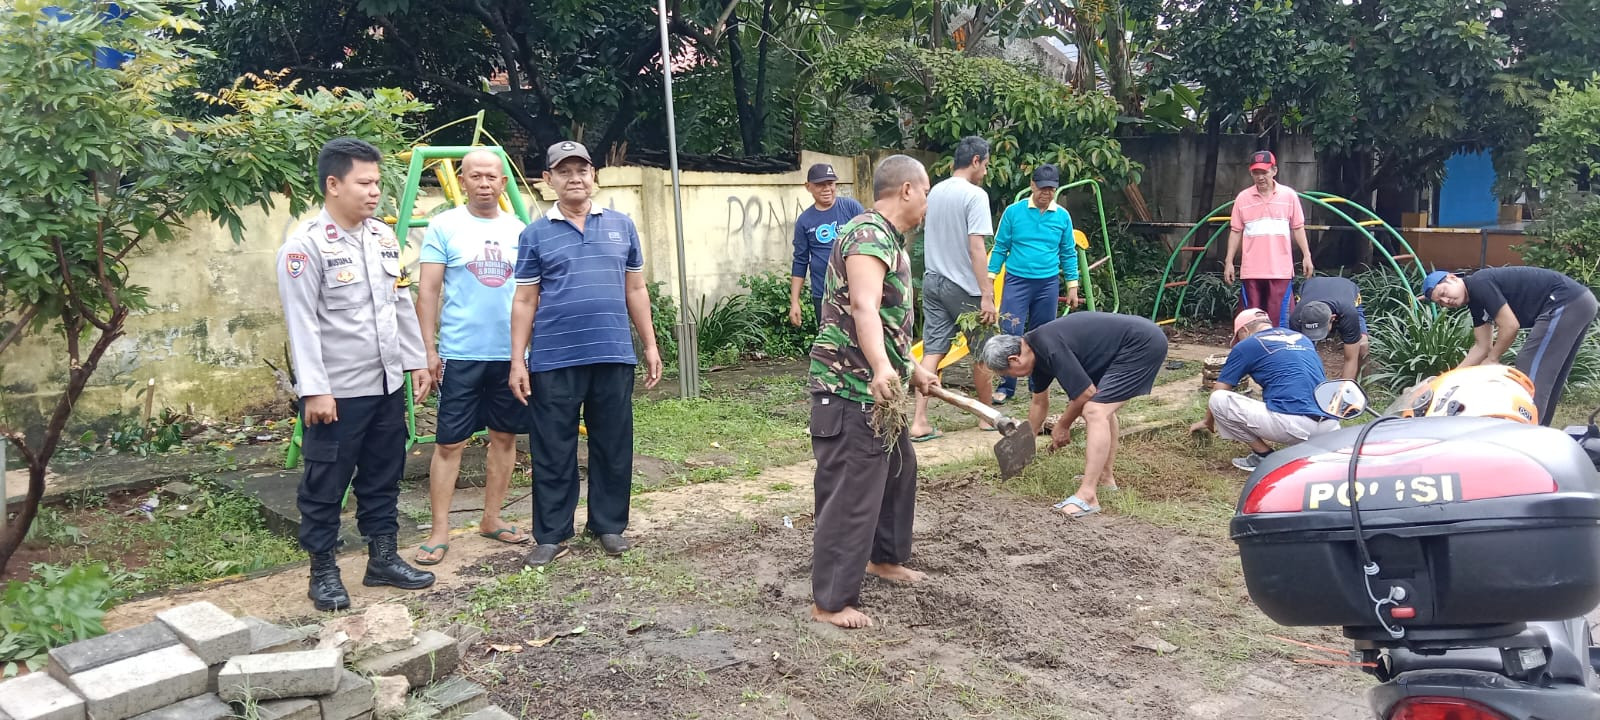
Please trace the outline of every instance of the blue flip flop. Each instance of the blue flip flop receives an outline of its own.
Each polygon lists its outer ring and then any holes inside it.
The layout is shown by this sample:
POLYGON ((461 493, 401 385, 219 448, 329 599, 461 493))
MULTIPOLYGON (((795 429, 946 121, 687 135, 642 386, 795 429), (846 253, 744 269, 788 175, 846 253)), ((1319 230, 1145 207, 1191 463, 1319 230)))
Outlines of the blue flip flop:
POLYGON ((923 443, 943 437, 942 431, 935 429, 926 434, 910 438, 911 442, 916 443, 923 443))
POLYGON ((1053 511, 1074 520, 1089 516, 1100 512, 1102 508, 1098 505, 1091 505, 1077 496, 1073 495, 1068 498, 1054 505, 1053 511), (1078 508, 1079 512, 1067 512, 1068 506, 1078 508))

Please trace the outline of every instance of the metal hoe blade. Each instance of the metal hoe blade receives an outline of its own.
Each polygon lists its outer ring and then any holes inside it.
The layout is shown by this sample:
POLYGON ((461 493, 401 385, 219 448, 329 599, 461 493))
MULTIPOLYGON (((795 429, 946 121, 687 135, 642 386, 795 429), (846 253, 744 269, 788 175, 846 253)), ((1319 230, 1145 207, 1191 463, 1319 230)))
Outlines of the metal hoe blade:
POLYGON ((1021 473, 1034 457, 1037 450, 1035 434, 1029 422, 1025 420, 1008 429, 1002 429, 1002 438, 992 447, 998 462, 1001 479, 1008 479, 1021 473))

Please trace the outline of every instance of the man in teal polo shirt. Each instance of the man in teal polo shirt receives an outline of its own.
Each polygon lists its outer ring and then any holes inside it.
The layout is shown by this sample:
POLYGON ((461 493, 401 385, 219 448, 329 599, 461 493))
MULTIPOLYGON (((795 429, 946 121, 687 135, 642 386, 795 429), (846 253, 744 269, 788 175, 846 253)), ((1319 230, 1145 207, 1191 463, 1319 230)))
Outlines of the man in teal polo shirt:
MULTIPOLYGON (((991 279, 1004 267, 1006 273, 1000 309, 1000 325, 1006 334, 1023 335, 1056 318, 1062 276, 1067 279, 1067 302, 1074 307, 1080 303, 1078 258, 1070 213, 1054 201, 1059 185, 1059 170, 1052 164, 1043 164, 1032 174, 1032 195, 1012 204, 1004 211, 987 266, 991 279)), ((994 401, 997 405, 1015 394, 1016 377, 1005 376, 994 395, 994 401)))

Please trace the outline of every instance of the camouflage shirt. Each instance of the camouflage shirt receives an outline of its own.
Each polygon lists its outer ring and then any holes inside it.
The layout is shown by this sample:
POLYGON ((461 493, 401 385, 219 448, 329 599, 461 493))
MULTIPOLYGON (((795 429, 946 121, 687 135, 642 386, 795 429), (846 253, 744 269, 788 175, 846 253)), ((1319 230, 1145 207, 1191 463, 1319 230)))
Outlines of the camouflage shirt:
POLYGON ((850 312, 851 301, 845 271, 846 258, 852 255, 866 255, 882 261, 887 267, 879 313, 883 324, 885 349, 890 361, 904 380, 910 377, 912 367, 911 338, 913 327, 910 258, 904 247, 904 238, 887 219, 872 209, 849 221, 840 231, 828 263, 818 333, 811 352, 811 388, 813 393, 833 393, 845 399, 866 404, 874 402, 870 391, 871 367, 860 347, 855 322, 850 312))

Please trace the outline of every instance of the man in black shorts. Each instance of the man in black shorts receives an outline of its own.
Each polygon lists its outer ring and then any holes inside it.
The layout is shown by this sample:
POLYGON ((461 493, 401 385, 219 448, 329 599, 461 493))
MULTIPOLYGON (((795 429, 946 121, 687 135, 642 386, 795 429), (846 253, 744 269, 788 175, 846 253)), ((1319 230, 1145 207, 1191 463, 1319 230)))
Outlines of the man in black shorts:
POLYGON ((460 160, 460 180, 468 202, 434 217, 429 223, 420 257, 420 295, 418 310, 430 369, 440 384, 435 448, 430 468, 431 533, 415 557, 418 565, 434 565, 443 560, 449 548, 450 509, 464 449, 471 436, 487 428, 489 436, 483 514, 478 527, 481 536, 509 544, 526 544, 531 536, 504 522, 501 515, 516 457, 515 435, 530 432, 530 411, 512 393, 506 382, 511 362, 510 335, 511 304, 516 284, 511 281, 522 223, 514 214, 500 210, 498 199, 509 182, 501 155, 477 149, 460 160))
POLYGON ((1513 266, 1482 269, 1464 278, 1445 271, 1433 271, 1423 281, 1420 297, 1448 308, 1468 307, 1474 327, 1475 343, 1458 367, 1498 363, 1521 329, 1530 330, 1516 358, 1516 367, 1535 382, 1535 399, 1542 425, 1550 425, 1574 360, 1597 314, 1597 301, 1589 289, 1563 274, 1542 268, 1513 266))
POLYGON ((1168 341, 1160 328, 1146 318, 1101 312, 1077 312, 1047 323, 1022 336, 998 335, 985 342, 979 359, 992 370, 1013 377, 1028 377, 1033 396, 1028 418, 1033 427, 1040 428, 1049 412, 1049 386, 1058 381, 1072 400, 1051 431, 1053 451, 1071 442, 1070 426, 1080 415, 1085 419, 1087 434, 1085 474, 1076 493, 1054 506, 1058 512, 1077 519, 1098 512, 1097 487, 1102 481, 1115 490, 1116 482, 1112 471, 1120 429, 1116 413, 1127 400, 1150 393, 1167 353, 1168 341))
POLYGON ((1355 380, 1367 357, 1369 348, 1368 332, 1358 286, 1351 280, 1340 277, 1312 277, 1302 284, 1295 309, 1289 316, 1286 324, 1288 328, 1303 335, 1314 344, 1326 338, 1334 328, 1338 329, 1343 346, 1344 360, 1340 377, 1355 380))

